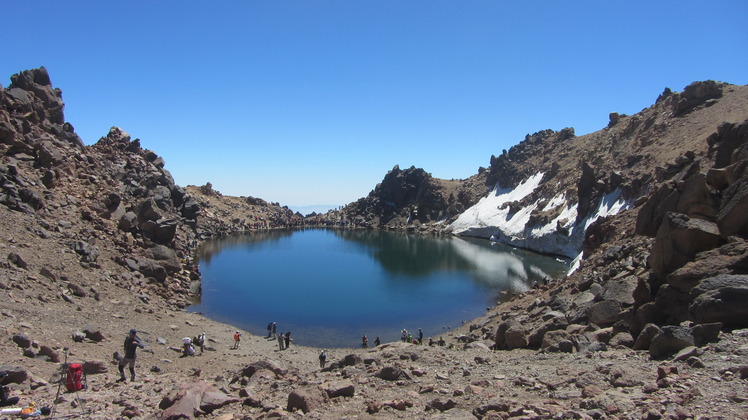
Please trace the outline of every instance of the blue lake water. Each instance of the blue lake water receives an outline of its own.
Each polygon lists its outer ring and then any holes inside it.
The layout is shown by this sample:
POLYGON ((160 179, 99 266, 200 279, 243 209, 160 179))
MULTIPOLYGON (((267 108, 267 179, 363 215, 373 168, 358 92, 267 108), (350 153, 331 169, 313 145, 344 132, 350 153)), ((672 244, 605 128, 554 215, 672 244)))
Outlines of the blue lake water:
POLYGON ((202 278, 201 301, 188 309, 217 320, 235 325, 258 335, 265 335, 267 323, 277 321, 278 332, 290 331, 295 343, 320 347, 354 347, 360 345, 362 335, 367 334, 371 346, 378 335, 383 342, 398 340, 403 327, 414 334, 421 327, 425 340, 481 315, 498 300, 502 290, 523 291, 542 276, 561 277, 569 267, 566 262, 482 240, 451 237, 444 238, 389 232, 361 230, 272 230, 207 242, 200 250, 199 262, 202 278))

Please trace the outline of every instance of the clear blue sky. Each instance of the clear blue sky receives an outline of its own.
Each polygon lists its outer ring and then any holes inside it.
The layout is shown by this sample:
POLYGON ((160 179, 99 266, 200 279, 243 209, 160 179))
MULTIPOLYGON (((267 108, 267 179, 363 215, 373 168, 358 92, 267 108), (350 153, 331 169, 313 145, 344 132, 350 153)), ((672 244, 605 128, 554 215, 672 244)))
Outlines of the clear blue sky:
POLYGON ((223 194, 253 196, 288 205, 345 204, 366 195, 394 165, 420 167, 440 178, 466 178, 488 164, 490 156, 521 141, 526 133, 572 126, 578 135, 604 128, 612 111, 633 114, 652 104, 666 86, 679 91, 693 81, 711 79, 737 84, 748 84, 748 1, 437 1, 296 1, 290 0, 214 2, 180 1, 3 1, 1 80, 6 87, 13 72, 45 65, 55 86, 62 89, 66 116, 86 144, 92 144, 117 125, 164 158, 178 185, 211 183, 223 194))

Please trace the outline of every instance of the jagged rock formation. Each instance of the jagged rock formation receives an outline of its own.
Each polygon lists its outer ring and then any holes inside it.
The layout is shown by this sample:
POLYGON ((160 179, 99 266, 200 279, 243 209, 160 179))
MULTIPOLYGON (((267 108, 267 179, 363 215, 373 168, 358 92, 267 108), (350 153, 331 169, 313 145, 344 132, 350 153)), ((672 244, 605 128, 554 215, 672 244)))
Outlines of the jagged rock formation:
POLYGON ((64 118, 62 97, 43 68, 19 73, 0 96, 0 249, 6 257, 0 265, 0 369, 8 373, 3 381, 24 401, 55 402, 61 415, 80 411, 85 418, 192 418, 205 415, 224 419, 310 416, 324 418, 372 416, 422 418, 588 418, 739 417, 746 411, 743 389, 748 378, 746 314, 746 143, 748 101, 745 87, 709 82, 692 84, 679 94, 666 89, 655 105, 634 116, 612 114, 606 130, 576 137, 571 129, 538 132, 492 161, 491 166, 465 181, 439 181, 422 170, 394 168, 368 197, 326 216, 315 216, 315 223, 450 232, 443 228, 497 187, 505 194, 516 194, 533 179, 533 190, 494 209, 516 215, 526 213, 520 228, 553 225, 557 236, 569 235, 570 226, 589 220, 581 245, 584 255, 575 274, 509 298, 479 318, 443 335, 448 347, 432 347, 390 342, 376 348, 330 351, 330 366, 317 369, 317 350, 298 346, 281 354, 274 343, 245 332, 241 349, 231 350, 227 342, 235 328, 180 309, 199 292, 199 276, 189 261, 196 245, 213 236, 303 223, 300 215, 255 197, 225 197, 210 185, 178 187, 165 168, 164 160, 116 127, 92 147, 84 145, 64 118), (135 326, 149 345, 138 354, 138 383, 116 383, 116 360, 122 345, 120 334, 135 326), (71 394, 56 395, 61 364, 68 357, 82 363, 90 384, 82 404, 71 394), (201 330, 208 332, 208 342, 199 359, 176 357, 180 349, 169 345, 201 330), (628 210, 593 221, 589 218, 612 191, 633 202, 628 210), (559 215, 573 207, 576 215, 559 215), (551 199, 561 193, 565 202, 551 199))
MULTIPOLYGON (((81 266, 91 269, 101 268, 103 259, 116 262, 125 272, 115 280, 122 286, 139 290, 140 298, 147 301, 155 294, 167 299, 173 305, 185 307, 199 290, 199 276, 188 261, 194 245, 201 239, 250 229, 248 218, 265 226, 293 223, 299 216, 290 211, 253 198, 238 198, 238 203, 219 205, 233 210, 216 210, 206 197, 221 195, 208 185, 187 191, 175 183, 162 158, 152 151, 142 148, 138 140, 115 126, 93 146, 85 146, 70 124, 64 121, 61 89, 53 89, 47 71, 43 67, 13 75, 9 88, 0 90, 0 151, 3 157, 0 167, 0 203, 9 209, 30 215, 33 230, 41 237, 59 241, 76 255, 81 266), (262 211, 263 217, 253 215, 262 211)), ((61 277, 64 270, 47 267, 47 276, 61 277)))
POLYGON ((476 201, 483 188, 474 189, 474 183, 439 179, 419 168, 411 167, 403 171, 396 164, 393 169, 386 174, 383 180, 368 196, 346 206, 340 213, 333 211, 333 215, 340 217, 342 222, 362 227, 404 229, 413 230, 427 223, 442 222, 452 219, 476 201))

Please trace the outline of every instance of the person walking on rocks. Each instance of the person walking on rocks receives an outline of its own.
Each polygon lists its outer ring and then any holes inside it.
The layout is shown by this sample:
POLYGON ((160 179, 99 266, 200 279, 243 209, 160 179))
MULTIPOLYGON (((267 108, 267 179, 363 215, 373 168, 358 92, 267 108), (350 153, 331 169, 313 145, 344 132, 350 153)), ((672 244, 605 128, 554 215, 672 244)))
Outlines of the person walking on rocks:
POLYGON ((374 343, 375 347, 380 345, 381 343, 380 338, 377 336, 374 341, 374 343))
POLYGON ((423 334, 421 328, 419 328, 418 331, 418 344, 423 344, 423 334))
POLYGON ((271 338, 272 336, 272 328, 273 324, 271 321, 267 326, 267 337, 265 338, 271 338))
POLYGON ((367 348, 368 346, 368 337, 364 334, 362 337, 362 348, 367 348))
POLYGON ((290 345, 291 338, 291 334, 290 332, 286 332, 285 335, 285 349, 288 349, 290 345))
POLYGON ((323 369, 325 368, 326 358, 326 350, 322 350, 322 351, 319 356, 320 368, 323 369))
POLYGON ((276 334, 277 330, 277 324, 276 322, 272 322, 272 335, 274 336, 276 334))
POLYGON ((131 374, 131 381, 135 381, 135 368, 136 352, 137 348, 144 348, 144 346, 137 335, 137 331, 135 329, 131 329, 124 342, 124 349, 125 355, 120 361, 118 367, 121 377, 117 382, 122 382, 126 381, 124 369, 127 365, 131 374))
POLYGON ((241 336, 242 334, 238 330, 233 334, 234 344, 233 349, 238 349, 240 344, 241 336))
POLYGON ((284 350, 284 336, 282 332, 277 335, 278 344, 279 346, 279 350, 284 350))

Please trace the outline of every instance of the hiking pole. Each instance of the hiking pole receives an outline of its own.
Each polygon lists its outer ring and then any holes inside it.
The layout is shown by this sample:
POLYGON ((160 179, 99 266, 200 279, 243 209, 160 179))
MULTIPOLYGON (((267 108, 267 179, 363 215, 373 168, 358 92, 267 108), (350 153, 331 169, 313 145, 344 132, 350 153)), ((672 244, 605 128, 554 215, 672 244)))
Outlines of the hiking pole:
POLYGON ((64 356, 64 361, 61 367, 60 378, 56 395, 53 404, 51 415, 55 414, 56 405, 58 404, 58 400, 60 395, 62 385, 66 380, 68 362, 67 364, 68 356, 68 347, 63 348, 64 356))

